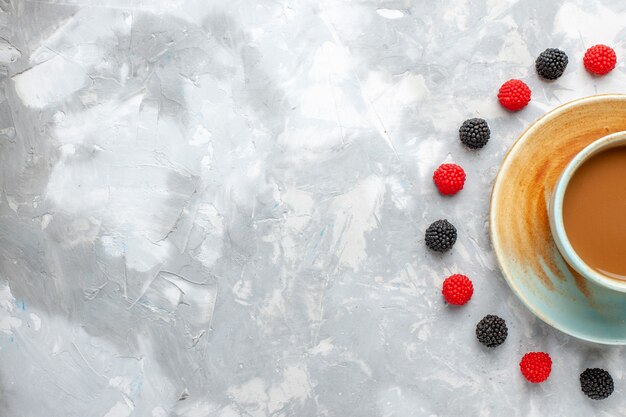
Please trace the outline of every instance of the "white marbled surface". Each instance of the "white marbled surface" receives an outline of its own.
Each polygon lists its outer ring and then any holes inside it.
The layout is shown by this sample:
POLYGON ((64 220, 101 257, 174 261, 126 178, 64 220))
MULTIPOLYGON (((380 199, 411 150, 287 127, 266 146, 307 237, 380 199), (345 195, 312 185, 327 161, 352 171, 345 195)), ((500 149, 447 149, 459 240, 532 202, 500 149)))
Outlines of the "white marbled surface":
POLYGON ((624 349, 580 342, 542 324, 515 298, 498 271, 487 233, 488 199, 495 173, 507 149, 530 122, 562 102, 598 92, 626 92, 626 4, 620 0, 556 2, 541 0, 410 1, 274 0, 0 0, 1 103, 0 108, 0 413, 3 417, 464 416, 625 416, 624 349), (460 238, 451 253, 439 257, 425 250, 422 233, 429 223, 444 216, 457 225, 460 238), (469 176, 465 191, 452 198, 440 198, 430 179, 433 169, 445 160, 463 164, 469 176), (616 394, 601 403, 581 395, 577 379, 582 369, 597 366, 607 368, 616 380, 616 394), (501 82, 517 76, 533 88, 533 103, 513 115, 500 109, 494 96, 501 82), (506 318, 511 335, 502 347, 489 352, 475 341, 474 324, 488 312, 506 318), (517 363, 528 350, 548 350, 555 362, 551 379, 536 387, 522 380, 517 363), (439 295, 442 279, 454 272, 467 273, 477 286, 473 300, 464 308, 449 308, 439 295), (540 81, 534 73, 534 58, 547 47, 562 47, 571 59, 565 75, 553 84, 540 81), (618 68, 605 78, 590 77, 581 66, 585 48, 600 42, 616 47, 618 68), (492 128, 492 141, 478 153, 463 149, 456 136, 460 123, 469 117, 484 117, 492 128))

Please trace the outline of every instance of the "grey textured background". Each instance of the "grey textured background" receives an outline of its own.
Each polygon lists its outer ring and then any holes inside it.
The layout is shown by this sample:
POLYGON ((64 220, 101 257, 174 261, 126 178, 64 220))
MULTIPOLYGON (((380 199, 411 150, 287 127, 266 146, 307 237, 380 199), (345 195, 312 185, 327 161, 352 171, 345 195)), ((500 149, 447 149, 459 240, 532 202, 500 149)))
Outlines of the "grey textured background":
POLYGON ((0 414, 7 417, 458 416, 613 416, 626 414, 623 380, 624 349, 579 342, 540 323, 515 298, 497 270, 487 231, 489 190, 505 152, 528 123, 562 102, 599 92, 625 92, 625 4, 619 0, 566 2, 482 0, 470 1, 318 1, 82 0, 50 1, 0 0, 0 59, 2 63, 0 96, 0 414), (616 379, 616 393, 604 402, 592 402, 579 392, 577 374, 589 365, 608 368, 616 379), (422 239, 427 224, 444 216, 457 225, 460 238, 451 253, 441 256, 426 252, 422 239), (461 163, 469 174, 465 190, 451 199, 439 196, 431 181, 432 170, 446 160, 461 163), (504 346, 489 352, 474 340, 474 324, 486 313, 499 314, 509 322, 510 335, 504 346), (513 115, 502 110, 494 99, 500 83, 518 76, 534 90, 531 106, 513 115), (531 350, 547 350, 555 361, 551 379, 537 387, 525 382, 516 367, 522 354, 531 350), (588 76, 581 63, 585 48, 600 42, 616 47, 619 67, 604 79, 588 76), (475 297, 462 309, 444 305, 439 292, 442 279, 454 272, 466 273, 475 281, 475 297), (570 65, 561 80, 546 84, 534 74, 534 58, 547 47, 560 47, 569 53, 570 65), (473 153, 460 146, 456 132, 464 118, 487 118, 494 134, 485 149, 473 153))

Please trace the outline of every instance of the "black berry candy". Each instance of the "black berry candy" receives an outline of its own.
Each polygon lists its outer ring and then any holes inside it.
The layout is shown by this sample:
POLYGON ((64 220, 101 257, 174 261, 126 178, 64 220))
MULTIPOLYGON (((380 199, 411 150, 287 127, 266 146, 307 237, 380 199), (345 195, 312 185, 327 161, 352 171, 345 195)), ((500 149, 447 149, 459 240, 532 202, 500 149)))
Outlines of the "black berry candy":
POLYGON ((459 129, 459 136, 462 143, 470 149, 479 149, 486 145, 490 137, 490 130, 486 120, 479 118, 474 118, 465 120, 459 129))
POLYGON ((606 370, 598 368, 588 368, 580 374, 580 378, 581 390, 590 398, 596 400, 604 399, 610 396, 614 390, 614 384, 613 379, 610 374, 606 370))
POLYGON ((479 342, 488 347, 493 348, 502 344, 506 339, 508 335, 508 329, 505 320, 495 315, 487 315, 476 325, 476 335, 479 342))
POLYGON ((563 74, 568 64, 568 58, 564 51, 554 48, 549 48, 540 54, 535 63, 537 73, 542 77, 549 80, 555 80, 563 74))
POLYGON ((454 226, 446 220, 437 220, 428 227, 425 233, 425 242, 428 248, 435 251, 444 252, 450 249, 456 241, 457 237, 457 232, 454 226))

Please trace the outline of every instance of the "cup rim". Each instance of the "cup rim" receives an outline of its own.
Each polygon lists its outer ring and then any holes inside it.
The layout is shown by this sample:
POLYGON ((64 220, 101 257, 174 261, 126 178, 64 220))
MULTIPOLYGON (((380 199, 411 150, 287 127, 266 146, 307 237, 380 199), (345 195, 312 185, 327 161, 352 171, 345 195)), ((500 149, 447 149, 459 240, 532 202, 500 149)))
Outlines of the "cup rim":
POLYGON ((581 165, 593 156, 605 150, 620 146, 626 146, 626 131, 620 131, 603 137, 593 142, 581 150, 568 164, 558 180, 552 194, 550 214, 550 225, 554 241, 559 251, 569 265, 584 277, 602 286, 621 292, 626 292, 626 282, 604 275, 587 265, 574 249, 567 236, 562 215, 564 195, 572 177, 581 165))

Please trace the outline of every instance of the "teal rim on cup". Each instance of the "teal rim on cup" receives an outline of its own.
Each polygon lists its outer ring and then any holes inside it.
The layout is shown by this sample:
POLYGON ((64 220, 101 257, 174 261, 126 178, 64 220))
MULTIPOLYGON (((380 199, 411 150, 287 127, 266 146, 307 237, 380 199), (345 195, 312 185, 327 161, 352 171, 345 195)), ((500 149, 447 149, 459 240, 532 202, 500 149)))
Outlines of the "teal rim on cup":
POLYGON ((568 239, 563 220, 563 203, 566 190, 571 179, 581 165, 593 156, 601 152, 615 147, 626 146, 626 130, 602 137, 586 147, 571 160, 559 178, 552 194, 548 211, 550 226, 553 238, 560 253, 568 264, 585 278, 599 285, 621 292, 626 292, 626 282, 603 274, 589 266, 584 261, 576 252, 568 239))

